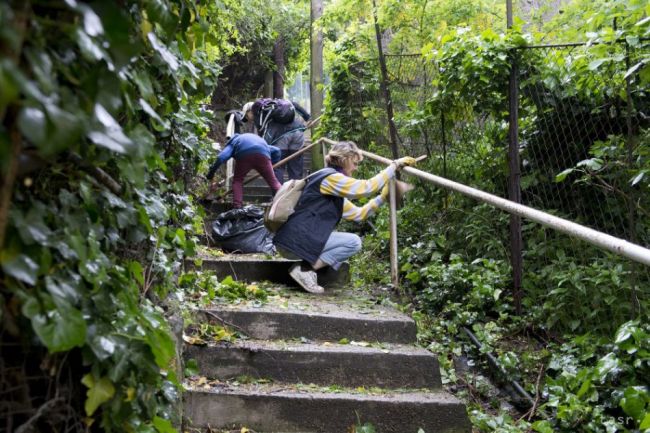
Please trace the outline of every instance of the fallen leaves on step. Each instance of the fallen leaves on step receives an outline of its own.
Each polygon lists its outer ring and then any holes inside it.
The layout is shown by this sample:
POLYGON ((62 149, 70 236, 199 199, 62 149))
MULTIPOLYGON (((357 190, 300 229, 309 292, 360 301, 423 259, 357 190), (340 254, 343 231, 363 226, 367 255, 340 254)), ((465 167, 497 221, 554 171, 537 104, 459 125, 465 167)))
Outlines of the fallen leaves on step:
POLYGON ((186 343, 193 345, 204 346, 208 343, 201 338, 197 336, 190 336, 192 335, 183 334, 183 341, 186 343))

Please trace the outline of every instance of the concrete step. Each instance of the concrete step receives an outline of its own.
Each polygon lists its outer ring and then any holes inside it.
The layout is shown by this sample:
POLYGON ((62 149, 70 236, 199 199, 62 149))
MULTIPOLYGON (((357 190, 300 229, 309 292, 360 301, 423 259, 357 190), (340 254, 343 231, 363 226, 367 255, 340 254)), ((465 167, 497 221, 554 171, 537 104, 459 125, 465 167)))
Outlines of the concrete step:
POLYGON ((350 342, 353 344, 339 344, 326 342, 305 344, 299 342, 252 340, 240 340, 233 343, 226 342, 212 343, 205 346, 185 345, 184 355, 186 360, 193 359, 197 361, 200 375, 211 378, 225 380, 245 376, 260 379, 269 379, 274 382, 311 383, 322 385, 335 384, 350 387, 373 387, 396 388, 400 387, 417 388, 441 388, 441 382, 437 358, 427 350, 411 346, 383 344, 373 348, 366 342, 350 342))
POLYGON ((221 201, 211 200, 201 200, 200 203, 204 208, 206 212, 207 216, 206 221, 211 222, 219 214, 227 211, 232 209, 232 198, 230 195, 221 201))
POLYGON ((471 429, 463 404, 448 394, 438 391, 367 393, 344 390, 335 391, 302 389, 282 384, 251 384, 247 385, 207 384, 196 386, 187 382, 184 403, 184 414, 188 425, 197 428, 219 428, 238 429, 244 426, 255 431, 264 432, 298 432, 341 433, 351 431, 350 427, 358 423, 371 423, 377 432, 416 433, 420 428, 427 433, 469 433, 471 429))
POLYGON ((270 198, 272 194, 271 188, 265 184, 263 185, 258 185, 246 186, 244 190, 244 196, 250 195, 251 196, 265 196, 268 198, 270 198))
POLYGON ((203 308, 196 312, 207 311, 203 315, 205 319, 216 324, 224 323, 234 327, 249 338, 261 340, 286 340, 303 338, 309 340, 337 342, 344 338, 350 341, 358 341, 403 344, 414 344, 416 340, 416 326, 411 318, 388 306, 374 304, 366 300, 356 299, 354 293, 343 290, 330 290, 331 296, 317 296, 301 291, 287 290, 276 295, 269 296, 267 302, 261 305, 257 302, 241 302, 237 304, 220 304, 203 308))
MULTIPOLYGON (((244 181, 248 182, 244 185, 244 191, 246 192, 248 189, 261 187, 266 188, 270 191, 270 188, 264 179, 260 176, 252 180, 248 181, 249 177, 244 181)), ((252 175, 251 178, 253 177, 252 175)))
POLYGON ((273 198, 271 194, 252 194, 244 193, 243 198, 243 204, 255 204, 259 205, 264 204, 270 204, 273 198))
MULTIPOLYGON (((210 257, 202 257, 197 262, 196 258, 186 260, 186 267, 196 269, 211 270, 220 278, 230 275, 236 280, 249 281, 269 281, 281 284, 291 285, 298 287, 289 274, 290 267, 301 261, 288 259, 277 256, 271 259, 259 254, 227 254, 216 258, 210 257)), ((329 267, 327 267, 318 271, 318 283, 327 289, 344 285, 349 282, 349 265, 345 263, 336 271, 329 267)))

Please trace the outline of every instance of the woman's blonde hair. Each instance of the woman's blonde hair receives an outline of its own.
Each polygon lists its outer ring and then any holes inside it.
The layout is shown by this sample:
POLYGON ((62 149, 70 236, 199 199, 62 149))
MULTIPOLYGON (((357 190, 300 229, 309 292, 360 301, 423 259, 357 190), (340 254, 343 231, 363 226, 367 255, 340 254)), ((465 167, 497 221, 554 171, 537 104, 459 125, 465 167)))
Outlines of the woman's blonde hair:
POLYGON ((333 145, 330 149, 325 158, 326 165, 329 166, 343 167, 345 162, 350 159, 357 163, 363 160, 363 156, 361 151, 353 141, 341 141, 333 145))

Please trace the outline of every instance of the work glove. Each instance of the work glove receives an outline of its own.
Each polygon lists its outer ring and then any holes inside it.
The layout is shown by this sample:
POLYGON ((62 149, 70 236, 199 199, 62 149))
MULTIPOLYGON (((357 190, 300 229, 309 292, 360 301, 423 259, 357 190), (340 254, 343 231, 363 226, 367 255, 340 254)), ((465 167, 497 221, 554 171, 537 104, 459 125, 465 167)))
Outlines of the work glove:
POLYGON ((415 166, 417 162, 415 158, 406 156, 408 157, 403 157, 393 161, 396 165, 397 169, 400 169, 406 166, 415 166))

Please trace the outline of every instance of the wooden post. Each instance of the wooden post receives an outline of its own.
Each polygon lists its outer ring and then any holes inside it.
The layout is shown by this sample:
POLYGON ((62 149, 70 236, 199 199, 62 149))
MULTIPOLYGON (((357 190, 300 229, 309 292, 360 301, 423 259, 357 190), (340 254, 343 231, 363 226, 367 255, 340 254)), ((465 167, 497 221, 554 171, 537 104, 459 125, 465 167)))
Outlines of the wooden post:
MULTIPOLYGON (((311 116, 317 118, 322 114, 323 106, 323 36, 321 31, 316 29, 315 22, 322 16, 323 6, 322 0, 311 0, 311 21, 310 40, 311 56, 310 73, 310 92, 311 116)), ((317 146, 312 149, 312 173, 322 168, 323 155, 320 146, 317 146)))
POLYGON ((389 222, 390 228, 390 258, 391 280, 392 283, 395 288, 399 288, 398 250, 397 237, 397 218, 396 185, 395 179, 391 179, 389 182, 389 214, 390 218, 389 222))
MULTIPOLYGON (((626 81, 626 103, 627 107, 626 114, 627 139, 626 148, 627 146, 626 162, 628 169, 632 169, 634 164, 634 154, 637 144, 637 138, 632 121, 632 117, 635 111, 634 103, 632 96, 631 76, 627 76, 626 81)), ((629 233, 628 240, 634 243, 638 243, 636 228, 637 223, 635 202, 638 198, 638 190, 632 187, 626 200, 628 209, 628 227, 629 233)), ((638 278, 639 266, 635 263, 631 263, 630 281, 631 289, 631 319, 635 319, 641 312, 641 305, 638 296, 638 278)), ((625 40, 626 62, 626 70, 630 70, 630 48, 629 43, 625 40)))
MULTIPOLYGON (((232 178, 234 175, 234 159, 230 158, 226 163, 226 175, 225 190, 230 191, 232 183, 232 178)), ((228 140, 234 135, 235 131, 235 115, 231 114, 228 121, 226 131, 226 139, 228 140)))
MULTIPOLYGON (((446 130, 445 132, 446 127, 445 116, 444 111, 441 110, 441 136, 443 148, 443 177, 447 177, 447 149, 446 130)), ((449 201, 449 195, 446 189, 443 194, 443 199, 442 197, 443 205, 443 209, 447 209, 449 201)))

